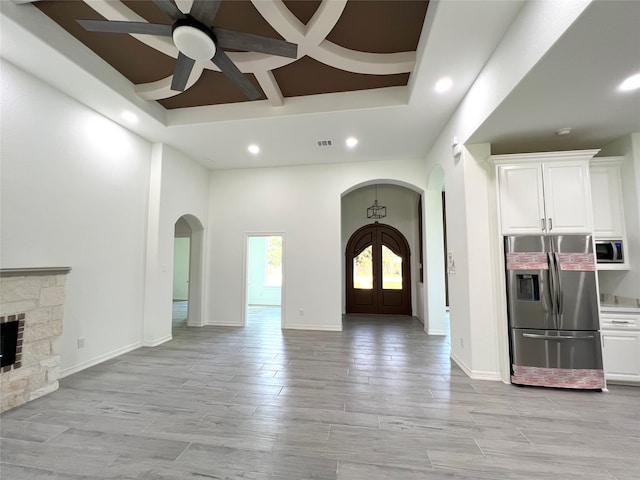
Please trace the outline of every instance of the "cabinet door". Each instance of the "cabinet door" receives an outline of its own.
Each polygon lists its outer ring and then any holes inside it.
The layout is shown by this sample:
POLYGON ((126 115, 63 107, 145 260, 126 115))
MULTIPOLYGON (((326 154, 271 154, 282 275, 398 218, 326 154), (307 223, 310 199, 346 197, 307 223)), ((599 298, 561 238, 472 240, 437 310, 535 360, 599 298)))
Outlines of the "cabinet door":
POLYGON ((602 330, 603 346, 603 361, 606 379, 611 380, 640 382, 640 332, 614 331, 602 330))
POLYGON ((574 161, 555 161, 543 164, 544 191, 545 207, 547 222, 547 233, 553 234, 574 233, 591 233, 593 226, 588 162, 574 161))
POLYGON ((623 213, 622 183, 620 169, 620 164, 592 164, 590 168, 591 186, 594 227, 594 235, 596 239, 610 239, 622 238, 624 234, 623 213))
POLYGON ((542 169, 540 163, 509 165, 499 165, 498 174, 500 201, 501 228, 503 234, 543 234, 544 204, 542 174, 542 169))

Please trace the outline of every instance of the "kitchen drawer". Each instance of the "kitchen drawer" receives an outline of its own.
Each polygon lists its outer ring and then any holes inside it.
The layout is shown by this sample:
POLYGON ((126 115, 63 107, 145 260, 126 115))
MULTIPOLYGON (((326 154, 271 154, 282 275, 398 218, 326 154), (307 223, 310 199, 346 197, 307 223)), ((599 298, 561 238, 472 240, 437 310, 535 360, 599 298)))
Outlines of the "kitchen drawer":
POLYGON ((601 330, 640 330, 640 315, 632 314, 621 314, 601 313, 601 330))

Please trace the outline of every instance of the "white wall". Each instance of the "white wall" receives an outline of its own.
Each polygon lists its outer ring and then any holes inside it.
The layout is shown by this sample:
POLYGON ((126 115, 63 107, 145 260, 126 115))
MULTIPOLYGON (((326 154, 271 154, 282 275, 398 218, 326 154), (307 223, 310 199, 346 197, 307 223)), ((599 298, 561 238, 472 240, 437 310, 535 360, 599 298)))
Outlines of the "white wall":
POLYGON ((60 347, 62 376, 141 345, 142 332, 145 233, 149 175, 150 144, 3 60, 0 101, 2 150, 1 181, 1 266, 8 267, 70 266, 63 332, 60 347), (77 349, 77 338, 85 338, 85 348, 77 349))
POLYGON ((627 236, 626 251, 631 267, 628 271, 598 271, 600 292, 630 298, 640 298, 640 132, 626 136, 606 146, 599 152, 598 156, 624 156, 622 175, 625 224, 627 236))
POLYGON ((447 200, 447 234, 448 250, 453 252, 456 260, 456 273, 449 276, 449 290, 451 342, 451 356, 471 377, 508 380, 508 360, 504 282, 500 270, 499 242, 493 173, 483 162, 489 152, 487 145, 465 147, 460 158, 454 161, 451 146, 453 137, 457 137, 463 145, 580 15, 589 4, 590 0, 559 2, 552 0, 541 0, 526 3, 510 27, 456 111, 428 153, 426 165, 429 172, 437 163, 444 169, 447 200))
MULTIPOLYGON (((389 225, 400 231, 405 237, 409 245, 411 257, 410 259, 412 311, 414 315, 424 321, 423 310, 418 309, 417 304, 418 264, 417 207, 418 193, 405 187, 389 184, 382 184, 377 187, 379 205, 386 206, 387 217, 379 220, 379 223, 389 225)), ((371 224, 375 220, 367 218, 367 208, 373 204, 375 197, 375 185, 368 185, 350 192, 342 197, 341 222, 341 252, 344 257, 349 238, 360 227, 371 224)), ((345 312, 345 277, 346 273, 343 267, 342 284, 342 311, 345 312)))
POLYGON ((200 325, 204 323, 203 313, 205 309, 203 293, 206 289, 204 273, 204 247, 208 231, 209 171, 201 165, 182 154, 163 144, 154 144, 151 159, 151 174, 149 196, 146 262, 146 280, 143 341, 146 346, 157 345, 170 339, 172 323, 173 256, 175 225, 180 217, 185 216, 189 223, 189 215, 196 218, 194 222, 201 225, 202 229, 198 229, 195 224, 190 224, 192 232, 191 247, 189 325, 200 325))
POLYGON ((299 167, 217 171, 211 173, 210 224, 213 228, 209 238, 209 295, 207 323, 222 325, 242 325, 242 307, 244 235, 248 233, 279 232, 285 233, 283 297, 283 316, 285 328, 299 328, 329 330, 341 330, 342 296, 342 267, 343 259, 341 227, 341 195, 353 187, 368 182, 384 180, 410 185, 420 190, 426 183, 423 163, 415 159, 390 161, 299 167), (304 315, 299 315, 300 308, 304 309, 304 315))

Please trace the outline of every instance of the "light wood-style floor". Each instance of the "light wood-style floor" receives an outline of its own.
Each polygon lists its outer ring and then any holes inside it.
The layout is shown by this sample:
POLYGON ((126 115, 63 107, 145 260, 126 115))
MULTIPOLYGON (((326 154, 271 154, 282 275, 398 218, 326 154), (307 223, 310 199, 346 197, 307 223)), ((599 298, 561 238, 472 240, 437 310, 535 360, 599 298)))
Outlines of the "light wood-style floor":
POLYGON ((96 479, 180 480, 187 479, 298 480, 315 479, 368 480, 464 479, 640 479, 640 387, 611 387, 609 394, 516 387, 496 382, 469 380, 449 359, 449 345, 446 337, 428 337, 419 321, 406 317, 347 316, 343 332, 280 331, 278 321, 260 321, 260 315, 253 315, 246 328, 180 326, 174 329, 174 340, 154 348, 142 348, 63 379, 59 391, 1 415, 1 478, 9 480, 96 479))

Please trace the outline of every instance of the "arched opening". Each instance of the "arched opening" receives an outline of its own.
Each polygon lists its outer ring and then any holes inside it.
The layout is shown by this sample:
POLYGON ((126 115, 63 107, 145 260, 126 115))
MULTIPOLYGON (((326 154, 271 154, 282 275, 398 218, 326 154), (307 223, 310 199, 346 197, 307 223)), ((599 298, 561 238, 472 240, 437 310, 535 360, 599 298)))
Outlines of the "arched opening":
POLYGON ((203 309, 202 305, 203 241, 204 230, 201 222, 194 215, 184 215, 176 221, 174 228, 174 252, 173 275, 173 290, 172 327, 177 328, 189 326, 203 326, 202 313, 203 309))
MULTIPOLYGON (((344 191, 341 197, 341 240, 342 276, 341 280, 343 296, 343 313, 347 314, 347 271, 352 268, 351 260, 346 259, 347 244, 352 235, 359 229, 372 223, 376 220, 368 217, 367 209, 375 203, 377 193, 378 205, 386 207, 386 217, 378 219, 379 223, 391 226, 401 232, 408 244, 411 255, 403 266, 410 282, 410 314, 424 323, 426 298, 421 276, 421 268, 424 261, 421 257, 420 246, 420 208, 423 203, 423 190, 412 184, 397 180, 389 179, 370 180, 357 184, 344 191)), ((384 322, 384 316, 376 321, 384 322)))
POLYGON ((346 313, 388 314, 399 315, 412 315, 411 299, 410 249, 407 241, 400 231, 390 226, 376 222, 358 229, 350 238, 346 250, 346 313))

